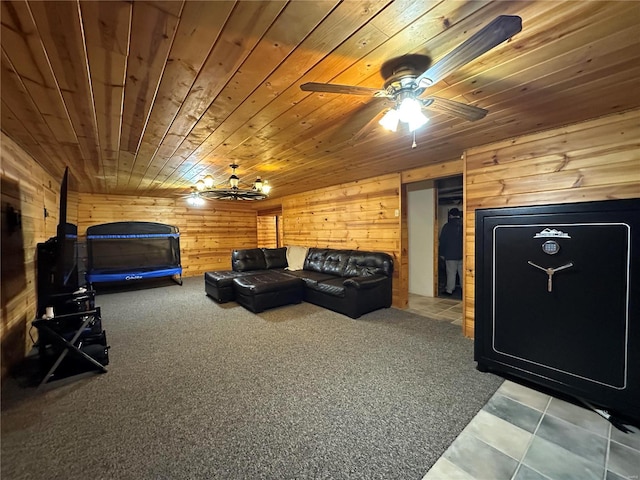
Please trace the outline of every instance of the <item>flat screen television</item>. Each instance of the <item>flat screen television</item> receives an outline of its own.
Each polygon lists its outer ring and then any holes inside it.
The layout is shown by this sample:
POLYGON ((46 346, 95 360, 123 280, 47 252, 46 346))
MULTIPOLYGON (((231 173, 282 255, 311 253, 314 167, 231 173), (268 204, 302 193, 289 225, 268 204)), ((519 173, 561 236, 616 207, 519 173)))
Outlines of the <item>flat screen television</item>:
POLYGON ((69 173, 68 167, 66 167, 60 187, 59 216, 56 235, 56 265, 53 282, 56 287, 65 291, 70 290, 74 290, 78 288, 77 250, 77 226, 67 222, 67 208, 70 184, 72 177, 69 173))
POLYGON ((59 217, 55 236, 37 245, 37 265, 38 317, 43 314, 46 307, 55 304, 52 300, 53 296, 73 292, 79 288, 79 282, 77 258, 77 226, 67 222, 68 199, 72 177, 67 166, 60 186, 59 217))
POLYGON ((77 229, 76 225, 66 223, 58 226, 56 239, 58 254, 57 252, 56 273, 54 276, 54 281, 55 285, 63 289, 74 290, 78 288, 77 248, 77 229))

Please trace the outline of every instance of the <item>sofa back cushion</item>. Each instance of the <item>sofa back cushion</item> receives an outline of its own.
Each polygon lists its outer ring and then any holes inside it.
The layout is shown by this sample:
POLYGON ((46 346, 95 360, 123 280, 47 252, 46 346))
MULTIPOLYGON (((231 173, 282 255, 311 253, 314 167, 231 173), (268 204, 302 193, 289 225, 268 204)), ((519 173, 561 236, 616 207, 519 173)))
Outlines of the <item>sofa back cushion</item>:
POLYGON ((343 276, 346 265, 351 252, 350 250, 321 249, 319 248, 310 248, 305 261, 304 270, 308 270, 339 276, 343 276))
POLYGON ((328 274, 334 275, 342 277, 344 274, 347 263, 351 253, 351 251, 347 250, 328 250, 323 267, 322 272, 328 274))
POLYGON ((280 248, 262 248, 264 256, 267 269, 284 268, 288 266, 286 254, 287 254, 287 250, 285 246, 280 248))
POLYGON ((305 260, 303 269, 318 272, 322 272, 322 268, 324 264, 328 250, 326 249, 313 248, 309 248, 307 255, 305 260))
POLYGON ((234 250, 232 253, 232 269, 235 271, 244 271, 261 270, 266 269, 266 263, 263 250, 259 248, 252 249, 248 249, 234 250))
POLYGON ((352 251, 344 271, 344 277, 367 276, 381 274, 391 277, 393 270, 393 258, 388 254, 381 252, 352 251))

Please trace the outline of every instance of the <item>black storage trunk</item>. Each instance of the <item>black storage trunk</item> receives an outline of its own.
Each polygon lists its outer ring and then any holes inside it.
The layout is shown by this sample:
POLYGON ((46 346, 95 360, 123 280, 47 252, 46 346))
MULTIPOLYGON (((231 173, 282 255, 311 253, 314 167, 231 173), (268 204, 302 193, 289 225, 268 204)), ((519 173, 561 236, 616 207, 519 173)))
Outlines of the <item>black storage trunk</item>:
POLYGON ((640 199, 632 199, 543 206, 476 210, 475 359, 480 370, 488 370, 527 381, 636 421, 640 418, 640 199))

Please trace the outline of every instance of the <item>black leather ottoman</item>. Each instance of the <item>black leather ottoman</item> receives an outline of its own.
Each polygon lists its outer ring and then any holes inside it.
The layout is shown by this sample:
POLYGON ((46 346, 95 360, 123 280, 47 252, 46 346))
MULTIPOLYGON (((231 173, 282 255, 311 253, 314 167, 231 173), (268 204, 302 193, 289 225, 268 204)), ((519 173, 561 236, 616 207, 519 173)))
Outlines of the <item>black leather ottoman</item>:
POLYGON ((237 302, 254 313, 258 313, 267 309, 294 303, 300 303, 303 297, 304 283, 301 279, 277 272, 269 272, 256 275, 249 275, 236 278, 233 279, 233 287, 235 291, 237 302))
POLYGON ((213 271, 204 273, 205 281, 205 291, 207 295, 213 298, 220 303, 223 303, 231 301, 235 299, 235 293, 233 287, 233 280, 238 277, 246 275, 246 272, 226 271, 213 271))
POLYGON ((235 300, 235 291, 233 285, 233 279, 250 275, 261 275, 269 271, 213 271, 204 273, 205 281, 205 291, 207 295, 213 298, 220 303, 224 303, 235 300))

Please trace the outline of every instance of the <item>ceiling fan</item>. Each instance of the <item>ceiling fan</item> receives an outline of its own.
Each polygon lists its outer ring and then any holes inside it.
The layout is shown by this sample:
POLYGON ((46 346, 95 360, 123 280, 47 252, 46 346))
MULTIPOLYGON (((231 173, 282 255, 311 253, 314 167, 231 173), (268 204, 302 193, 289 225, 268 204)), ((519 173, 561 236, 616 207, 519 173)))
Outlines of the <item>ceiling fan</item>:
MULTIPOLYGON (((380 71, 385 81, 382 89, 359 86, 309 82, 299 86, 303 91, 372 96, 377 98, 392 99, 396 107, 388 110, 379 123, 389 130, 396 131, 399 121, 407 123, 412 133, 429 120, 421 111, 423 107, 431 108, 456 117, 471 121, 475 121, 484 118, 489 111, 482 108, 431 95, 419 98, 427 89, 464 65, 472 61, 522 30, 522 19, 518 16, 501 15, 454 49, 433 65, 430 65, 430 59, 427 55, 411 54, 392 59, 383 64, 380 71)), ((368 123, 363 130, 367 129, 372 122, 368 123)))

